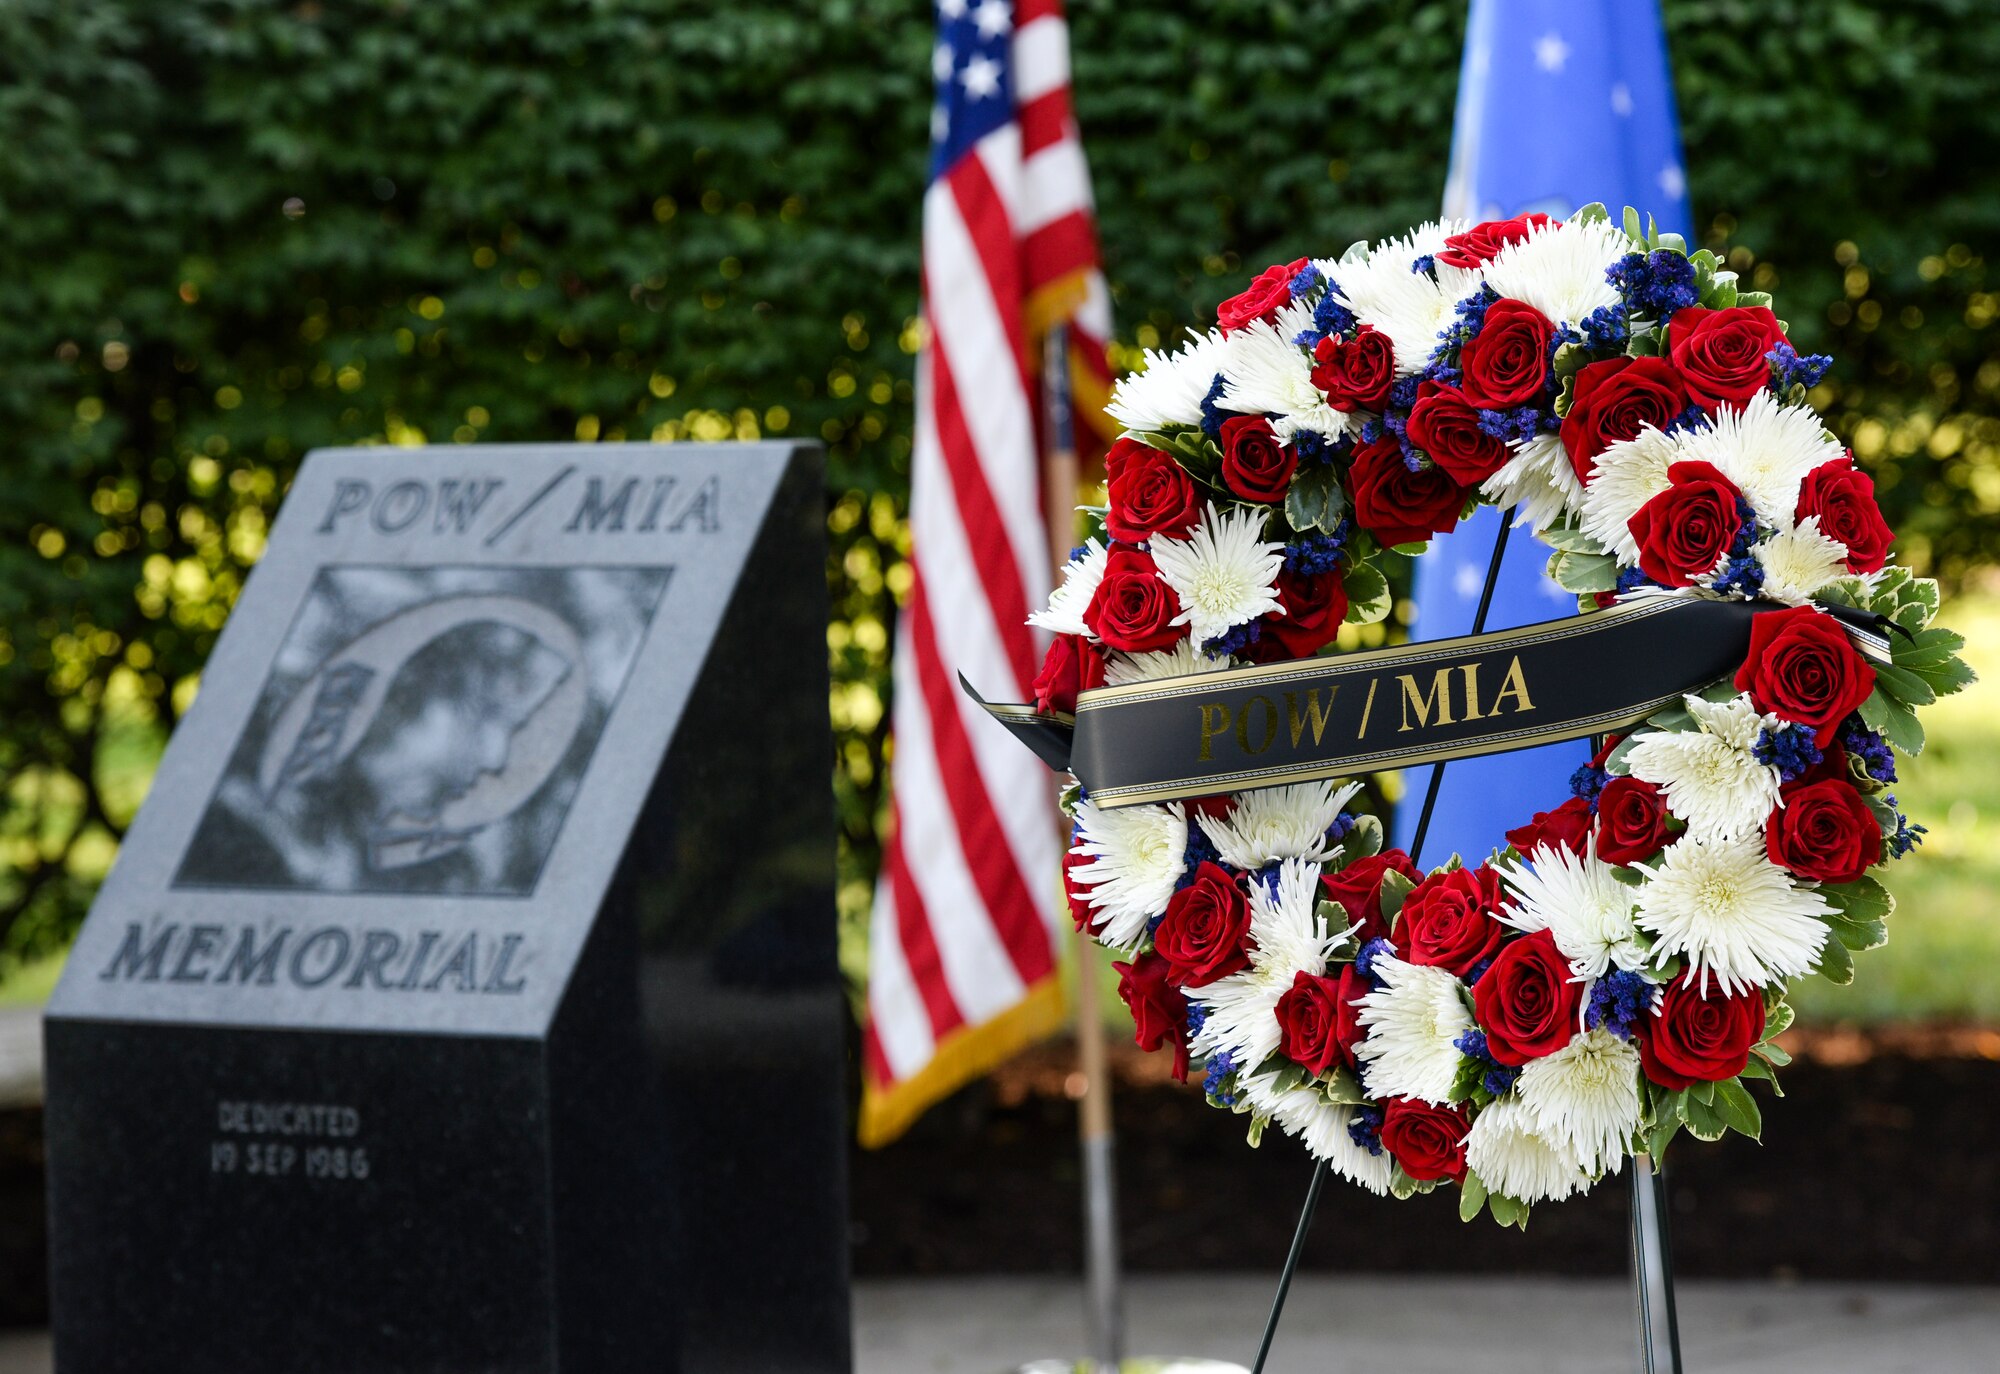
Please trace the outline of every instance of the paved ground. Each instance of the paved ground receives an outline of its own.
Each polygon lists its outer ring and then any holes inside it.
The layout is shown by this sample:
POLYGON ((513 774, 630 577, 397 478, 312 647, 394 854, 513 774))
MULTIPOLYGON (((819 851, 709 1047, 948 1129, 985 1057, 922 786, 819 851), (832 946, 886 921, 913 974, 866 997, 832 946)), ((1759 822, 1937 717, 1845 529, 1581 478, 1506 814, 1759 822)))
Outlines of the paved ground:
MULTIPOLYGON (((1267 1370, 1272 1374, 1432 1374, 1622 1374, 1637 1367, 1626 1282, 1308 1276, 1297 1280, 1267 1370)), ((1740 1282, 1683 1284, 1679 1293, 1687 1374, 1973 1374, 2000 1369, 2000 1289, 1740 1282)), ((871 1282, 855 1295, 858 1374, 993 1374, 1041 1357, 1079 1354, 1083 1340, 1080 1295, 1072 1284, 1026 1279, 871 1282)), ((1186 1276, 1140 1278, 1131 1284, 1128 1316, 1133 1354, 1210 1357, 1247 1365, 1254 1354, 1273 1283, 1267 1276, 1186 1276)))
MULTIPOLYGON (((1304 1276, 1296 1282, 1268 1369, 1273 1374, 1628 1374, 1636 1365, 1624 1282, 1304 1276)), ((2000 1289, 1699 1282, 1681 1287, 1686 1374, 1985 1374, 2000 1367, 2000 1289)), ((1046 1279, 872 1281, 858 1285, 855 1299, 857 1374, 1003 1374, 1031 1361, 1079 1352, 1084 1338, 1076 1286, 1046 1279)), ((1142 1277, 1130 1286, 1129 1316, 1134 1353, 1208 1357, 1247 1364, 1253 1355, 1272 1285, 1266 1276, 1142 1277)), ((49 1374, 46 1335, 0 1334, 0 1374, 49 1374)))

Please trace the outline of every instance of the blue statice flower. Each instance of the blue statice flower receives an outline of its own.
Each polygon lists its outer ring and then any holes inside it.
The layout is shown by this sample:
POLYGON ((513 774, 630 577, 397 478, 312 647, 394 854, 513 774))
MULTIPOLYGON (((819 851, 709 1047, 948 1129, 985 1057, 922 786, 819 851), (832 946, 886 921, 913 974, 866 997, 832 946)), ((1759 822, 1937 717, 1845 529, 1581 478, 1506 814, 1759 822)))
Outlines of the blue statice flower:
POLYGON ((1355 959, 1355 968, 1363 977, 1368 978, 1378 989, 1383 985, 1373 971, 1373 965, 1380 957, 1394 957, 1394 947, 1388 939, 1376 938, 1368 941, 1362 945, 1355 959))
POLYGON ((1668 422, 1662 433, 1671 434, 1706 427, 1708 423, 1708 415, 1697 405, 1690 404, 1668 422))
POLYGON ((1363 421, 1359 431, 1359 436, 1362 443, 1371 444, 1381 439, 1387 430, 1383 421, 1377 417, 1363 421))
POLYGON ((1208 1008, 1200 1002, 1188 1000, 1186 1005, 1185 1022, 1187 1034, 1190 1039, 1199 1034, 1203 1028, 1208 1015, 1208 1008))
POLYGON ((1637 566, 1620 571, 1614 589, 1614 594, 1620 596, 1626 595, 1642 587, 1656 585, 1637 566))
POLYGON ((1824 754, 1816 745, 1816 733, 1814 728, 1793 723, 1788 723, 1778 727, 1767 727, 1761 731, 1752 748, 1753 757, 1760 763, 1778 770, 1783 782, 1795 781, 1824 760, 1824 754))
POLYGON ((1634 252, 1626 255, 1606 271, 1607 280, 1620 292, 1628 309, 1651 317, 1665 325, 1678 310, 1695 305, 1698 300, 1695 267, 1688 258, 1669 249, 1659 249, 1645 254, 1634 252))
POLYGON ((1257 641, 1261 635, 1261 623, 1255 619, 1234 627, 1222 635, 1207 639, 1202 646, 1203 652, 1212 659, 1241 653, 1248 645, 1257 641))
POLYGON ((1428 361, 1425 374, 1435 380, 1445 381, 1447 372, 1454 382, 1459 374, 1452 363, 1464 345, 1476 337, 1483 327, 1487 312, 1500 297, 1490 285, 1482 283, 1478 290, 1457 302, 1455 306, 1456 320, 1438 333, 1439 342, 1428 361))
POLYGON ((1896 830, 1886 837, 1890 859, 1902 858, 1919 845, 1928 828, 1911 822, 1909 818, 1896 807, 1896 800, 1893 794, 1885 795, 1885 801, 1894 811, 1896 822, 1896 830))
POLYGON ((1424 254, 1413 260, 1411 270, 1413 274, 1434 275, 1436 268, 1436 260, 1434 255, 1424 254))
POLYGON ((1624 1040, 1634 1039, 1639 1018, 1652 1006, 1652 985, 1638 973, 1616 968, 1592 984, 1584 1015, 1585 1028, 1602 1028, 1624 1040))
POLYGON ((1298 575, 1310 576, 1335 570, 1339 564, 1350 527, 1349 522, 1343 517, 1333 534, 1315 533, 1298 536, 1285 545, 1284 560, 1287 569, 1298 575))
POLYGON ((1317 267, 1309 261, 1291 279, 1289 288, 1294 298, 1302 297, 1320 285, 1325 279, 1317 267))
POLYGON ((1763 565, 1750 556, 1734 556, 1725 564, 1723 572, 1712 584, 1712 590, 1719 595, 1739 595, 1746 599, 1756 599, 1761 593, 1764 580, 1763 565))
POLYGON ((1511 1088, 1521 1072, 1520 1068, 1499 1064, 1491 1055, 1484 1032, 1472 1028, 1459 1036, 1452 1044, 1467 1058, 1486 1066, 1482 1081, 1487 1091, 1496 1097, 1502 1096, 1511 1088))
POLYGON ((1856 718, 1851 718, 1842 725, 1838 735, 1839 742, 1849 754, 1861 760, 1868 775, 1878 783, 1889 784, 1898 781, 1896 764, 1892 748, 1880 734, 1869 729, 1856 718))
POLYGON ((1234 1106, 1236 1099, 1234 1094, 1221 1092, 1225 1083, 1236 1068, 1232 1058, 1226 1050, 1206 1060, 1206 1076, 1204 1082, 1204 1093, 1226 1106, 1234 1106))
POLYGON ((1573 771, 1569 779, 1569 785, 1573 795, 1587 802, 1594 814, 1598 799, 1609 780, 1609 773, 1604 769, 1586 762, 1573 771))
POLYGON ((1176 885, 1177 891, 1191 886, 1201 865, 1205 862, 1221 864, 1221 856, 1202 827, 1191 821, 1187 827, 1187 839, 1184 851, 1184 870, 1176 885))
POLYGON ((1296 456, 1301 463, 1327 464, 1332 462, 1338 450, 1338 443, 1313 430, 1299 429, 1293 436, 1292 443, 1296 456))
POLYGON ((1629 324, 1625 310, 1620 307, 1604 306, 1594 311, 1582 321, 1583 341, 1592 352, 1623 354, 1628 344, 1630 335, 1629 324))
POLYGON ((1313 328, 1323 337, 1334 334, 1349 335, 1359 327, 1355 316, 1337 296, 1337 284, 1328 278, 1326 293, 1315 306, 1313 318, 1313 328))
POLYGON ((1248 875, 1250 882, 1264 888, 1275 897, 1282 870, 1282 861, 1274 859, 1262 867, 1252 871, 1248 875))
POLYGON ((1789 342, 1782 342, 1764 355, 1773 372, 1772 389, 1782 395, 1795 384, 1810 388, 1818 384, 1832 364, 1832 358, 1827 355, 1799 355, 1789 342))
POLYGON ((1069 553, 1067 562, 1079 562, 1087 558, 1091 552, 1089 545, 1075 546, 1069 553))
POLYGON ((1556 432, 1560 427, 1560 421, 1555 418, 1552 412, 1531 404, 1508 410, 1478 410, 1478 427, 1485 434, 1509 443, 1524 443, 1542 432, 1556 432))
POLYGON ((1351 813, 1343 812, 1338 814, 1325 832, 1325 841, 1329 844, 1337 844, 1353 831, 1357 823, 1357 817, 1351 813))
POLYGON ((1218 405, 1226 386, 1225 378, 1218 373, 1201 405, 1202 417, 1200 428, 1210 438, 1219 442, 1221 427, 1225 420, 1232 417, 1233 413, 1223 412, 1218 405))
POLYGON ((1383 1150, 1380 1134, 1384 1118, 1383 1109, 1370 1105, 1362 1105, 1357 1108, 1348 1126, 1350 1137, 1356 1145, 1368 1151, 1369 1155, 1380 1156, 1383 1150))

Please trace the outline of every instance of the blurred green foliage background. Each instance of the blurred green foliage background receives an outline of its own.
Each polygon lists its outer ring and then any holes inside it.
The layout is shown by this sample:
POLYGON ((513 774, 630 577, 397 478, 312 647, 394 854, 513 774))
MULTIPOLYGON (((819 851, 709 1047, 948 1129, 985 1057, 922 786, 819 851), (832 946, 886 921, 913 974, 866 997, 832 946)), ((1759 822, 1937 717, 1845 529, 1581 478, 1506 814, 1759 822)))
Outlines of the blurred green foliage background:
MULTIPOLYGON (((319 444, 814 436, 829 445, 830 637, 842 826, 842 903, 851 929, 868 902, 882 803, 885 670, 902 567, 931 21, 923 0, 423 0, 14 0, 0 9, 0 966, 60 950, 106 868, 302 453, 319 444)), ((1800 346, 1838 357, 1817 399, 1877 479, 1909 562, 1961 584, 2000 548, 2000 274, 1986 260, 2000 238, 2000 191, 1975 152, 2000 142, 2000 11, 1974 0, 1666 0, 1697 223, 1750 284, 1774 292, 1800 346)), ((1433 215, 1441 193, 1465 6, 1412 0, 1071 0, 1077 105, 1095 177, 1122 360, 1194 322, 1265 261, 1330 251, 1433 215)))

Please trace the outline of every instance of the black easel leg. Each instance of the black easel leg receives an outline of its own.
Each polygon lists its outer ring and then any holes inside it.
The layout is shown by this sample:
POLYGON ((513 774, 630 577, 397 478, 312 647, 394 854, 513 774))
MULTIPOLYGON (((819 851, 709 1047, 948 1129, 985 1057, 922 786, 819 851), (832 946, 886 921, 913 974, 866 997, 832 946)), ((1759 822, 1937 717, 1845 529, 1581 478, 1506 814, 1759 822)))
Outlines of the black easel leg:
MULTIPOLYGON (((1262 1373, 1315 1212, 1328 1168, 1323 1160, 1316 1160, 1309 1188, 1252 1370, 1252 1374, 1262 1373)), ((1515 513, 1511 508, 1502 515, 1470 634, 1484 632, 1515 513)), ((1434 764, 1410 849, 1412 861, 1420 865, 1421 855, 1441 786, 1446 760, 1434 764)))
POLYGON ((1673 1263, 1667 1213, 1666 1179, 1663 1167, 1643 1153, 1632 1160, 1632 1261, 1640 1367, 1644 1374, 1681 1374, 1682 1364, 1673 1282, 1673 1263))

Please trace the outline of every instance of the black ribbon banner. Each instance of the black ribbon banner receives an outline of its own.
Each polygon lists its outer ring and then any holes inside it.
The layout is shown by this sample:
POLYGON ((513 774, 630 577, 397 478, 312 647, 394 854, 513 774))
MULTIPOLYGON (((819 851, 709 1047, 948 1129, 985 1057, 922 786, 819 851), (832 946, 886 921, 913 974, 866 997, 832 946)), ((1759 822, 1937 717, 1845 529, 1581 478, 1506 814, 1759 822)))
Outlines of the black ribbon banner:
MULTIPOLYGON (((1755 615, 1785 608, 1769 603, 1654 596, 1572 618, 1487 634, 1095 689, 1081 693, 1075 716, 1038 714, 1031 706, 988 704, 961 678, 965 690, 1050 767, 1074 773, 1097 805, 1115 808, 1309 781, 1507 751, 1617 731, 1720 679, 1732 676, 1744 661, 1755 615)), ((1839 613, 1857 647, 1872 658, 1888 661, 1889 643, 1872 616, 1839 613)))

